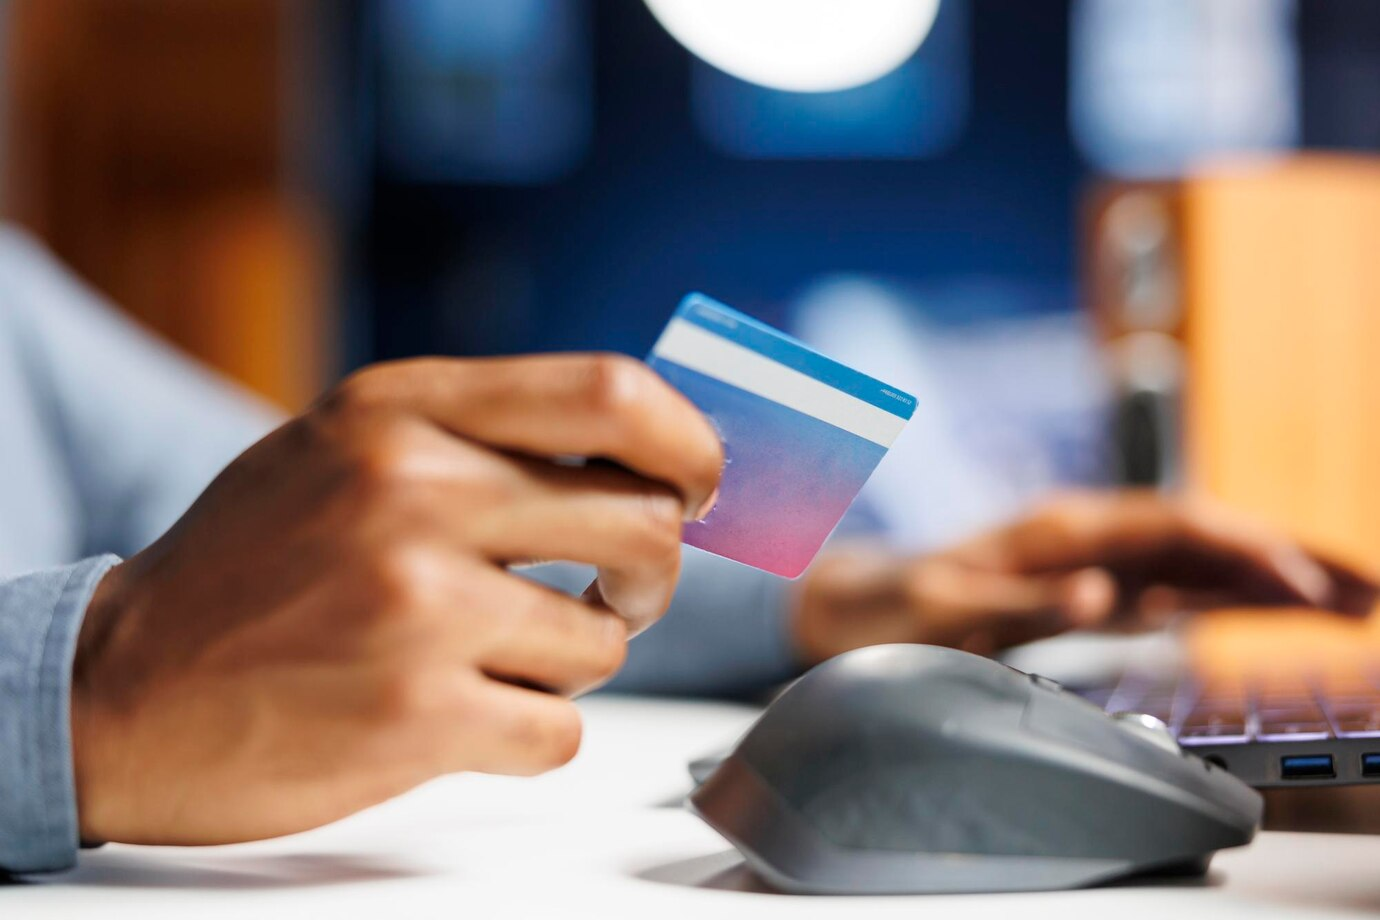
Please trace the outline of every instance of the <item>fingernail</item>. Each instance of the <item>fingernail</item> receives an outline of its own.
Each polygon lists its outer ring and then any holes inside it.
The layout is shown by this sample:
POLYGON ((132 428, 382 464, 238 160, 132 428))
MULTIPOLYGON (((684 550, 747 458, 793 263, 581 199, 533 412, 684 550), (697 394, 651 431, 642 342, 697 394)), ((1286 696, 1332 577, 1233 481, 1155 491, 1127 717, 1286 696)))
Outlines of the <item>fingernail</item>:
POLYGON ((1116 608, 1117 583, 1106 570, 1096 567, 1092 567, 1075 572, 1066 582, 1066 607, 1073 625, 1087 627, 1096 625, 1106 620, 1116 608))
POLYGON ((1305 601, 1318 606, 1324 606, 1328 602, 1332 586, 1331 580, 1323 568, 1302 554, 1291 549, 1280 550, 1276 555, 1276 562, 1279 569, 1286 579, 1305 601))
POLYGON ((701 505, 697 510, 687 516, 687 521, 699 521, 704 519, 712 510, 716 504, 720 494, 719 489, 716 487, 710 495, 701 505))

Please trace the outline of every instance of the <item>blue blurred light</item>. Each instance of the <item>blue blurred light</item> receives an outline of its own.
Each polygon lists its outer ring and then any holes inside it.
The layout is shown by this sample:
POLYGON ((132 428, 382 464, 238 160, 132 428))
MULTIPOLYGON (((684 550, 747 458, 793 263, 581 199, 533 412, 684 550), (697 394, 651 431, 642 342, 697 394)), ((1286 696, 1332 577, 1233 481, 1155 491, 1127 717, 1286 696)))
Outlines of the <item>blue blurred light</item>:
POLYGON ((803 158, 816 159, 853 158, 907 159, 934 156, 956 143, 966 125, 969 107, 968 0, 943 0, 931 32, 914 56, 894 72, 863 86, 838 92, 802 93, 773 90, 740 80, 696 60, 692 78, 692 108, 699 131, 718 149, 734 157, 753 159, 803 158))
POLYGON ((1299 50, 1295 32, 1296 0, 1075 0, 1070 12, 1070 124, 1075 141, 1092 164, 1117 175, 1163 177, 1182 174, 1204 160, 1226 154, 1286 151, 1298 145, 1300 132, 1299 50))
POLYGON ((579 0, 380 0, 379 147, 384 170, 396 178, 416 182, 529 184, 556 180, 578 165, 589 147, 593 126, 592 82, 586 2, 579 0))

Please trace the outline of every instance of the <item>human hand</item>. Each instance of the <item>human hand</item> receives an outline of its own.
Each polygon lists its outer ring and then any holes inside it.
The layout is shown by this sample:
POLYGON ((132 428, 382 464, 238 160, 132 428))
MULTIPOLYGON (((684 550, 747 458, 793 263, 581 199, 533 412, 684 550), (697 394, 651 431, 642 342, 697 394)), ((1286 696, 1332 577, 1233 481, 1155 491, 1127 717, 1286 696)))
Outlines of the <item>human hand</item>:
POLYGON ((87 612, 74 663, 71 717, 80 829, 84 839, 156 844, 209 844, 263 838, 312 828, 377 803, 439 774, 460 771, 533 774, 561 765, 578 750, 581 719, 567 697, 602 682, 622 665, 627 637, 666 610, 679 572, 681 521, 707 512, 721 472, 722 449, 712 428, 693 406, 639 362, 604 354, 483 360, 419 360, 365 369, 233 461, 167 535, 105 576, 87 612), (509 573, 506 565, 542 558, 597 565, 599 577, 582 599, 572 598, 509 573), (577 467, 570 456, 613 461, 577 467))
POLYGON ((1167 499, 1154 492, 1076 493, 1055 499, 1025 518, 938 553, 911 558, 855 551, 822 556, 802 582, 792 624, 797 646, 811 664, 856 647, 893 642, 914 642, 956 647, 985 654, 1076 628, 1100 627, 1141 629, 1159 626, 1178 614, 1232 605, 1317 607, 1359 617, 1369 612, 1378 598, 1376 580, 1309 551, 1259 524, 1210 504, 1167 499))

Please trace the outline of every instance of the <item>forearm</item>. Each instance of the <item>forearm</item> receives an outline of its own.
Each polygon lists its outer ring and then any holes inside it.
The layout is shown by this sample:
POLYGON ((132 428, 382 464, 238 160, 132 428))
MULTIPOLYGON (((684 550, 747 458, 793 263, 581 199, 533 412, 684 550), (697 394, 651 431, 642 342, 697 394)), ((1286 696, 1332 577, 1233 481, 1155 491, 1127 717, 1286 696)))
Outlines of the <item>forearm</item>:
POLYGON ((73 656, 84 613, 100 579, 119 560, 113 556, 98 556, 67 566, 0 581, 0 870, 15 874, 60 870, 74 865, 79 842, 70 730, 70 693, 73 656))

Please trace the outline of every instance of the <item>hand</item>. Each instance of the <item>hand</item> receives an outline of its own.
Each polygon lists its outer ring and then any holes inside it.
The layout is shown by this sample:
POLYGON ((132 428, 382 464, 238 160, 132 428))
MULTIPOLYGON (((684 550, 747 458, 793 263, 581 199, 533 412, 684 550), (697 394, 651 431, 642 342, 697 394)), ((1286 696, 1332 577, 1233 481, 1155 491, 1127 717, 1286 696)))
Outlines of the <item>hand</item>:
POLYGON ((473 361, 423 360, 370 368, 349 379, 307 414, 284 425, 232 463, 165 537, 105 576, 86 615, 73 667, 72 724, 80 827, 84 839, 163 844, 225 843, 285 834, 325 824, 449 771, 535 774, 566 762, 579 747, 580 719, 568 696, 602 682, 621 665, 627 636, 665 611, 679 571, 681 521, 707 511, 723 465, 718 437, 694 407, 641 364, 620 357, 573 355, 473 361), (571 560, 599 566, 598 580, 580 600, 511 575, 505 565, 534 558, 571 560), (570 456, 614 460, 577 467, 570 456))
POLYGON ((797 646, 811 664, 856 647, 893 642, 927 643, 962 648, 984 654, 1077 628, 1108 627, 1133 629, 1160 626, 1177 614, 1231 605, 1320 607, 1355 616, 1367 614, 1377 601, 1377 581, 1303 549, 1258 524, 1206 504, 1169 500, 1150 492, 1080 493, 1056 499, 1026 518, 942 552, 911 559, 855 552, 822 557, 803 580, 793 623, 797 646))

